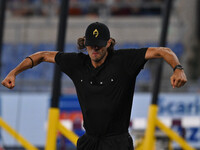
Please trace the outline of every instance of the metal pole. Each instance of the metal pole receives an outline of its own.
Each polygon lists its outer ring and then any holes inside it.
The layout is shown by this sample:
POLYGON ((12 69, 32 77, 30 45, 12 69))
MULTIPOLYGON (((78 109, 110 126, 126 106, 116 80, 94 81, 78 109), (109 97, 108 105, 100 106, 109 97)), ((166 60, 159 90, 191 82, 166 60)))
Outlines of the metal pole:
MULTIPOLYGON (((148 117, 147 128, 145 132, 144 144, 143 145, 143 150, 147 150, 154 149, 154 146, 155 142, 154 137, 156 122, 157 115, 158 109, 157 105, 158 101, 158 96, 160 87, 162 70, 163 66, 163 60, 159 58, 158 62, 156 76, 154 84, 153 93, 152 102, 149 108, 148 117)), ((165 6, 163 11, 163 15, 162 28, 160 40, 159 46, 160 46, 164 47, 166 44, 167 35, 168 31, 168 26, 170 14, 172 4, 172 0, 166 0, 165 6)))
MULTIPOLYGON (((5 18, 6 4, 6 0, 0 0, 0 80, 1 78, 2 64, 2 54, 3 40, 4 26, 5 18)), ((2 134, 1 136, 2 132, 0 128, 0 140, 2 140, 2 134)), ((2 112, 1 113, 1 109, 0 110, 0 116, 2 112)), ((2 141, 0 141, 1 145, 2 143, 2 141)), ((1 107, 1 106, 0 104, 0 109, 1 107)))
POLYGON ((199 29, 200 25, 200 19, 199 21, 200 17, 200 1, 197 1, 196 4, 197 5, 196 8, 196 22, 197 20, 196 28, 196 32, 197 30, 196 35, 199 42, 200 39, 200 27, 199 29))
MULTIPOLYGON (((62 0, 61 2, 59 22, 58 33, 57 39, 57 43, 56 50, 63 52, 64 50, 65 40, 65 36, 67 25, 68 14, 69 0, 62 0)), ((57 108, 59 103, 59 99, 61 91, 61 72, 57 65, 56 64, 54 71, 53 85, 52 96, 51 103, 51 107, 57 108)))
POLYGON ((3 40, 4 27, 5 17, 6 4, 6 0, 0 0, 0 77, 1 75, 1 70, 2 66, 1 68, 2 64, 2 54, 3 40))
MULTIPOLYGON (((166 2, 163 13, 162 27, 161 31, 161 35, 160 39, 159 46, 164 47, 166 46, 167 36, 169 24, 170 15, 172 6, 172 0, 166 0, 166 2)), ((156 71, 157 69, 155 80, 154 82, 153 95, 151 104, 153 104, 157 105, 158 102, 159 88, 160 90, 161 78, 163 66, 163 59, 159 59, 158 62, 158 64, 156 68, 157 68, 156 71)))
MULTIPOLYGON (((54 73, 53 86, 51 102, 50 109, 49 109, 48 128, 47 134, 46 145, 45 150, 56 150, 56 140, 59 123, 59 107, 58 109, 59 103, 59 99, 61 91, 61 72, 57 65, 55 65, 54 73)), ((57 41, 56 50, 62 52, 64 51, 65 37, 67 22, 68 14, 69 0, 63 0, 61 1, 60 12, 59 22, 58 31, 57 41)))

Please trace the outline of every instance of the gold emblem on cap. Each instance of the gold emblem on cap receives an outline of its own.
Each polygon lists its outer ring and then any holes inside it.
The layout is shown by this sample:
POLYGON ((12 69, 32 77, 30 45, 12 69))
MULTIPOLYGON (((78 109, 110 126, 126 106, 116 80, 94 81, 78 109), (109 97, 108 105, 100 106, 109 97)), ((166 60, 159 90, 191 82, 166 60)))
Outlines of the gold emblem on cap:
POLYGON ((99 33, 97 29, 96 28, 93 32, 93 35, 96 37, 98 37, 99 33))

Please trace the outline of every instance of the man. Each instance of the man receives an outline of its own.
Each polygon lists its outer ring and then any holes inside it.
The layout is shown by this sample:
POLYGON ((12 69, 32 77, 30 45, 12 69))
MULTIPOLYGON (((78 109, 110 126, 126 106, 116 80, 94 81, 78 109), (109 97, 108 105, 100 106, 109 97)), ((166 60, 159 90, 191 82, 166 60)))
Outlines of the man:
POLYGON ((77 150, 133 150, 133 143, 128 131, 129 122, 136 77, 148 59, 158 58, 162 58, 175 70, 171 78, 171 84, 174 88, 183 86, 187 80, 183 69, 177 57, 169 48, 161 47, 153 47, 138 49, 127 49, 114 51, 115 40, 110 37, 110 33, 108 27, 104 24, 97 22, 88 25, 85 33, 85 37, 78 40, 78 44, 80 49, 86 48, 88 55, 81 53, 70 53, 52 52, 46 51, 38 52, 24 59, 16 68, 12 70, 2 82, 3 85, 11 89, 15 86, 15 78, 19 73, 44 61, 46 62, 57 63, 62 71, 68 75, 72 80, 76 88, 79 101, 82 110, 84 122, 84 126, 86 133, 77 141, 77 150))

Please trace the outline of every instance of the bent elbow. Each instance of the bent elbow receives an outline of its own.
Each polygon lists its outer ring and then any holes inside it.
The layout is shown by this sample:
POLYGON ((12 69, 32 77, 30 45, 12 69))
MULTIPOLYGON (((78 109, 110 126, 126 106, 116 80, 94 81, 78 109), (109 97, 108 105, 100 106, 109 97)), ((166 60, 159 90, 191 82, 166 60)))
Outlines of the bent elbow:
POLYGON ((167 47, 163 47, 161 51, 160 52, 160 56, 162 56, 162 57, 166 55, 174 55, 174 53, 171 49, 167 47))
POLYGON ((173 52, 170 48, 166 47, 164 47, 164 50, 170 53, 172 52, 173 54, 173 52))

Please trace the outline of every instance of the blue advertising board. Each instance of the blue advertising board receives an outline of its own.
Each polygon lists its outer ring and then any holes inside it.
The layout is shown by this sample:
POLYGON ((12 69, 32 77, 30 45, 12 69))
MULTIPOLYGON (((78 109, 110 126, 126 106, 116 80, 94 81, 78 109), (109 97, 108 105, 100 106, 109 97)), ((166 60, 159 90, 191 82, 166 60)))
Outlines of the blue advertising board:
MULTIPOLYGON (((172 94, 166 93, 161 93, 159 97, 159 104, 158 117, 163 118, 161 117, 166 117, 172 119, 170 120, 176 119, 180 119, 180 120, 187 117, 189 118, 191 117, 196 118, 200 121, 200 94, 194 93, 176 93, 172 94)), ((136 93, 134 97, 132 111, 131 115, 131 119, 138 118, 147 118, 148 112, 148 108, 151 102, 151 94, 149 93, 136 93)), ((185 137, 186 141, 188 141, 190 145, 196 148, 200 148, 200 128, 199 123, 196 127, 195 125, 188 127, 185 128, 185 137)))

